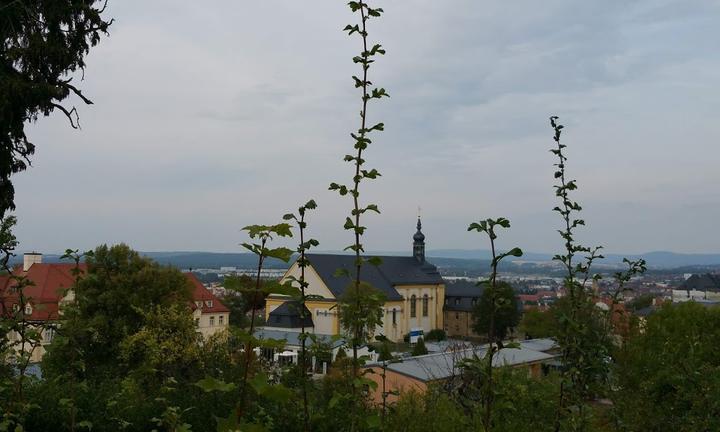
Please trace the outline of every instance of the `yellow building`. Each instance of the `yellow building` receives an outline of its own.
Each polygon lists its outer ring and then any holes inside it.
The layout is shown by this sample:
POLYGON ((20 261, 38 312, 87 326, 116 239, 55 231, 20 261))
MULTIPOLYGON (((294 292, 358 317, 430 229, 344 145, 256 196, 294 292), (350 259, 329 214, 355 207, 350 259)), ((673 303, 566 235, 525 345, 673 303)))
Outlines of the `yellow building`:
MULTIPOLYGON (((443 309, 445 288, 443 280, 436 267, 425 260, 425 237, 421 231, 421 222, 418 218, 417 231, 413 237, 413 256, 381 256, 382 263, 377 266, 367 264, 362 267, 361 280, 371 285, 385 294, 384 314, 383 325, 376 330, 376 334, 381 334, 394 341, 400 340, 412 329, 421 329, 426 333, 433 329, 443 328, 443 309)), ((308 254, 309 265, 305 270, 305 279, 309 284, 306 293, 319 298, 308 302, 306 306, 312 318, 311 328, 306 330, 318 334, 340 334, 341 330, 335 305, 347 288, 352 286, 352 278, 345 276, 336 276, 339 269, 345 269, 354 276, 354 255, 319 254, 308 254)), ((284 314, 272 314, 275 310, 288 301, 288 296, 272 295, 266 299, 266 327, 287 327, 292 320, 284 319, 284 314)), ((284 275, 281 282, 300 277, 300 269, 296 261, 284 275)))

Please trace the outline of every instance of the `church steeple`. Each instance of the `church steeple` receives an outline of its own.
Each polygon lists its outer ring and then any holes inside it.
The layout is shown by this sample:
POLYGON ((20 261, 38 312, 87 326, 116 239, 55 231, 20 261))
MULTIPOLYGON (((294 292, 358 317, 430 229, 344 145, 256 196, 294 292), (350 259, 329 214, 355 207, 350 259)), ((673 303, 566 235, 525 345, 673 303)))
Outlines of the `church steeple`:
POLYGON ((413 255, 415 259, 422 263, 426 262, 425 261, 425 236, 421 230, 422 226, 420 216, 418 216, 417 225, 417 230, 413 237, 413 255))

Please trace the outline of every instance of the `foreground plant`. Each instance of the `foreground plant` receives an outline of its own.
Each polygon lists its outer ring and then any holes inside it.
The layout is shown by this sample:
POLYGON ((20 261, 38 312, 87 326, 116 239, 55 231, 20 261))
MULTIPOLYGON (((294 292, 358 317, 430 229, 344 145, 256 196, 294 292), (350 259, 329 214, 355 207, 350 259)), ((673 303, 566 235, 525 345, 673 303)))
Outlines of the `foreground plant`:
MULTIPOLYGON (((380 213, 377 204, 360 204, 360 186, 363 181, 375 179, 381 175, 377 170, 365 168, 364 152, 372 142, 370 135, 375 132, 384 130, 384 124, 380 122, 370 125, 368 118, 368 103, 372 100, 390 96, 383 87, 374 87, 368 76, 369 69, 378 55, 384 55, 385 51, 379 43, 369 46, 367 24, 370 19, 380 17, 383 12, 382 8, 373 8, 363 1, 350 1, 348 4, 352 12, 360 14, 360 24, 348 24, 344 29, 350 36, 357 34, 362 42, 362 50, 358 56, 353 57, 353 62, 361 66, 362 72, 361 77, 353 76, 355 87, 361 89, 360 125, 356 132, 352 133, 354 154, 347 154, 343 160, 352 164, 354 173, 350 185, 331 183, 329 190, 335 190, 342 196, 349 196, 352 200, 353 205, 350 216, 346 218, 344 229, 352 231, 354 236, 354 242, 345 249, 355 252, 354 274, 350 275, 348 271, 340 271, 341 274, 352 278, 351 293, 347 293, 339 302, 339 309, 352 346, 352 372, 354 377, 358 377, 361 360, 358 356, 358 348, 368 342, 367 336, 375 327, 368 327, 377 321, 371 317, 377 316, 379 297, 372 289, 364 289, 361 280, 361 270, 365 260, 362 255, 366 251, 361 239, 366 230, 361 221, 361 216, 369 211, 380 213), (358 313, 368 311, 364 320, 358 313)), ((354 378, 351 393, 353 400, 357 396, 359 386, 364 385, 361 380, 357 382, 354 378)), ((350 428, 353 431, 357 426, 355 411, 356 403, 350 403, 353 411, 350 428)), ((379 259, 371 258, 369 263, 379 265, 379 259)))
POLYGON ((503 217, 496 219, 488 219, 470 224, 467 230, 486 234, 490 242, 492 256, 490 278, 485 281, 478 282, 478 286, 484 286, 483 298, 488 304, 481 308, 485 313, 477 319, 481 319, 479 330, 485 330, 488 338, 488 347, 484 359, 485 363, 483 401, 484 413, 482 418, 484 429, 489 432, 492 428, 492 414, 495 392, 493 384, 493 359, 496 352, 503 348, 502 341, 509 327, 517 324, 503 320, 498 323, 498 314, 502 313, 510 308, 510 313, 516 313, 512 290, 510 299, 504 294, 504 287, 499 287, 497 279, 499 263, 508 256, 520 257, 523 253, 519 247, 512 248, 508 252, 497 254, 495 242, 497 238, 496 228, 510 228, 510 221, 503 217))
POLYGON ((302 380, 301 384, 301 388, 303 400, 303 431, 310 431, 310 420, 308 394, 307 369, 307 354, 306 347, 308 335, 306 332, 305 323, 307 316, 306 301, 320 296, 308 296, 305 291, 309 285, 305 278, 306 268, 311 264, 306 256, 306 252, 313 247, 317 247, 320 243, 315 239, 311 239, 305 240, 305 231, 307 227, 307 223, 305 217, 308 210, 312 210, 318 208, 314 200, 309 200, 305 205, 298 207, 298 214, 289 213, 284 216, 284 220, 292 220, 296 221, 298 227, 300 242, 296 250, 299 255, 297 262, 300 269, 300 278, 290 277, 288 282, 299 285, 300 293, 298 298, 294 299, 299 306, 299 314, 301 322, 301 329, 300 338, 301 344, 300 367, 302 380))

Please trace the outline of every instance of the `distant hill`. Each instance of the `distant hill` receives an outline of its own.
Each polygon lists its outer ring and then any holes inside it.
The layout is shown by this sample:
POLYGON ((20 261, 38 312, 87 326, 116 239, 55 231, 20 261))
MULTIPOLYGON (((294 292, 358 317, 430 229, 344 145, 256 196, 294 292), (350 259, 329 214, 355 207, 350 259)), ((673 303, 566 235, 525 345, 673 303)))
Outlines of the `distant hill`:
MULTIPOLYGON (((720 254, 686 254, 663 251, 656 251, 640 254, 604 254, 605 259, 597 262, 611 265, 622 264, 623 257, 633 260, 642 258, 646 260, 649 267, 664 268, 672 268, 692 266, 720 266, 720 254)), ((437 257, 463 259, 490 259, 491 254, 489 250, 438 249, 426 252, 428 257, 437 257)), ((518 258, 510 257, 507 260, 518 261, 551 261, 553 255, 544 253, 525 252, 523 256, 518 258)))
MULTIPOLYGON (((170 251, 166 252, 142 252, 140 253, 162 264, 171 265, 182 269, 195 268, 214 268, 225 267, 254 268, 257 264, 257 257, 249 253, 230 253, 170 251)), ((619 254, 607 254, 603 260, 597 262, 600 267, 612 268, 622 264, 622 258, 637 259, 642 258, 646 260, 649 268, 659 270, 673 269, 678 270, 720 269, 720 254, 684 254, 662 251, 640 254, 623 255, 619 254)), ((455 249, 428 250, 427 255, 430 261, 441 268, 459 270, 484 269, 488 267, 491 256, 490 251, 479 249, 475 250, 455 249)), ((524 273, 544 269, 544 272, 552 271, 548 265, 552 259, 552 254, 526 252, 521 258, 508 257, 505 263, 506 269, 524 273)), ((285 269, 289 265, 277 259, 268 259, 265 264, 266 269, 285 269)), ((386 251, 377 251, 370 254, 383 255, 406 255, 408 252, 386 251)), ((48 254, 43 256, 43 262, 59 262, 59 255, 48 254)), ((22 256, 20 255, 11 260, 12 264, 22 263, 22 256)), ((326 251, 330 253, 342 253, 335 251, 326 251)))
MULTIPOLYGON (((215 268, 224 267, 255 268, 257 265, 257 258, 254 254, 248 253, 224 253, 202 252, 140 252, 141 254, 150 258, 161 264, 168 265, 183 269, 196 268, 215 268)), ((289 265, 279 260, 270 258, 265 261, 264 267, 270 269, 285 269, 289 265)), ((60 255, 50 254, 45 254, 42 262, 51 263, 61 262, 60 255)), ((11 260, 11 265, 21 264, 23 259, 21 254, 11 260)))

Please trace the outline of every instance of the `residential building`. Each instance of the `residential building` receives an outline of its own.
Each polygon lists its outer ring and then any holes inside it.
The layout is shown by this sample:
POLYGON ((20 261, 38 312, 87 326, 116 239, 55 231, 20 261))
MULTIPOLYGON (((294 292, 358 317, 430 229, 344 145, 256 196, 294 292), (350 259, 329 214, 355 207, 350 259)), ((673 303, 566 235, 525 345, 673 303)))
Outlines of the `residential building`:
MULTIPOLYGON (((75 282, 74 272, 75 263, 42 263, 42 253, 24 254, 23 265, 14 269, 14 273, 25 277, 32 283, 23 289, 23 293, 27 300, 25 307, 25 315, 31 323, 43 328, 41 344, 33 350, 31 360, 35 362, 40 361, 45 351, 45 347, 52 342, 62 310, 63 304, 74 301, 75 296, 72 288, 75 282)), ((206 338, 227 328, 229 321, 229 310, 211 293, 200 282, 192 273, 184 273, 192 287, 192 302, 190 306, 199 332, 206 338)), ((18 296, 12 290, 13 279, 5 275, 0 277, 0 313, 6 314, 18 308, 18 296)), ((87 265, 81 263, 78 268, 83 273, 87 273, 87 265)), ((19 337, 13 334, 13 338, 19 337)))
MULTIPOLYGON (((443 328, 443 305, 445 293, 445 284, 436 267, 425 260, 425 237, 421 230, 421 222, 418 217, 416 232, 413 237, 413 256, 380 256, 382 261, 378 266, 366 262, 361 269, 361 280, 383 293, 385 297, 382 324, 375 331, 394 341, 400 340, 412 329, 421 329, 426 333, 435 328, 443 328)), ((355 255, 321 254, 306 254, 309 264, 305 270, 305 280, 309 283, 305 293, 316 297, 305 303, 312 322, 312 332, 319 334, 336 335, 341 333, 341 329, 336 306, 346 291, 353 286, 355 270, 355 255), (340 276, 338 270, 347 272, 340 276)), ((272 295, 266 299, 266 319, 269 326, 273 326, 273 312, 289 301, 288 296, 272 295)), ((296 261, 281 278, 282 283, 300 276, 300 268, 296 261)))
POLYGON ((473 319, 472 314, 473 310, 480 300, 484 289, 482 286, 478 286, 473 282, 466 280, 459 280, 446 283, 445 288, 444 315, 444 330, 449 337, 472 338, 480 337, 473 329, 473 319))
MULTIPOLYGON (((379 384, 372 391, 375 403, 381 403, 383 390, 388 396, 387 402, 391 403, 397 401, 401 394, 408 391, 425 392, 430 385, 439 384, 459 376, 462 372, 463 361, 475 357, 482 358, 486 355, 487 344, 475 347, 406 358, 396 362, 381 363, 371 364, 365 367, 374 372, 363 375, 379 384), (385 377, 383 382, 383 372, 385 377)), ((525 368, 530 376, 539 377, 544 373, 543 364, 549 367, 556 366, 560 355, 557 351, 557 345, 552 339, 538 339, 519 342, 519 348, 503 348, 493 356, 493 367, 509 366, 515 368, 525 368)))

